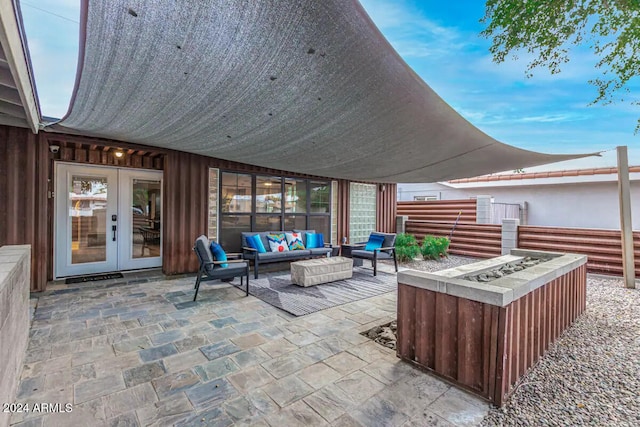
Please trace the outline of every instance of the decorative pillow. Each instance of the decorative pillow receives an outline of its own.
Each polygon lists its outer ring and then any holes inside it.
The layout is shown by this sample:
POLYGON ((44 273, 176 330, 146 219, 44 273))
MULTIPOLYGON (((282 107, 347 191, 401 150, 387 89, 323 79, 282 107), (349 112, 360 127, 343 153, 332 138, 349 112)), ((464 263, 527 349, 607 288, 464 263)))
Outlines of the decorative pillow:
POLYGON ((248 245, 252 248, 257 249, 258 253, 265 253, 267 252, 260 237, 260 235, 256 234, 257 235, 248 236, 246 239, 248 245))
POLYGON ((301 233, 297 232, 292 232, 294 233, 285 233, 286 239, 288 244, 289 250, 293 251, 294 250, 304 250, 305 248, 304 243, 303 245, 302 237, 301 233))
MULTIPOLYGON (((228 259, 227 258, 226 254, 221 245, 214 241, 212 241, 210 247, 215 261, 225 261, 228 259)), ((228 267, 228 263, 225 263, 217 265, 222 268, 226 268, 228 267)))
POLYGON ((374 251, 374 249, 376 249, 381 248, 384 241, 384 236, 377 234, 371 234, 367 243, 364 249, 364 250, 369 251, 374 251))
POLYGON ((322 248, 324 247, 324 243, 323 234, 321 233, 306 233, 307 249, 318 248, 322 248))
POLYGON ((267 235, 267 237, 271 251, 274 252, 282 252, 289 251, 289 250, 284 232, 280 234, 273 234, 267 235))

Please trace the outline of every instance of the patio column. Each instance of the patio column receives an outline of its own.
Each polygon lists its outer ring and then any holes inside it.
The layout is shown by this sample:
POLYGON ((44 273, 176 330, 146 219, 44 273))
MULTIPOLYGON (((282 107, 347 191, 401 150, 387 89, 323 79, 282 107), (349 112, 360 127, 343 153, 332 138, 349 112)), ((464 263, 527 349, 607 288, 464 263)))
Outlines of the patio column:
POLYGON ((629 173, 627 146, 617 146, 618 177, 618 183, 620 210, 623 271, 625 286, 631 289, 635 289, 635 268, 633 238, 631 210, 629 173))
POLYGON ((511 250, 518 247, 518 227, 520 222, 519 219, 506 219, 506 218, 502 220, 502 233, 501 254, 505 255, 509 254, 511 250))
POLYGON ((477 199, 476 210, 476 223, 481 224, 489 224, 491 221, 491 195, 478 195, 476 199, 477 199))

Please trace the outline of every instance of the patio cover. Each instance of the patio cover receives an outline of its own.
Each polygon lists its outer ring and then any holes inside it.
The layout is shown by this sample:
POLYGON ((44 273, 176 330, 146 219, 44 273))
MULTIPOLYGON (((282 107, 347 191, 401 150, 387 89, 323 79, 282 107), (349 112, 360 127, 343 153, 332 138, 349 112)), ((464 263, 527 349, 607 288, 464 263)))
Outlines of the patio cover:
POLYGON ((372 182, 431 182, 474 176, 581 157, 585 155, 550 155, 519 149, 496 141, 462 118, 410 69, 385 39, 356 0, 316 0, 282 1, 226 0, 156 1, 148 0, 83 0, 80 61, 75 91, 69 111, 56 129, 190 152, 265 167, 322 176, 372 182))

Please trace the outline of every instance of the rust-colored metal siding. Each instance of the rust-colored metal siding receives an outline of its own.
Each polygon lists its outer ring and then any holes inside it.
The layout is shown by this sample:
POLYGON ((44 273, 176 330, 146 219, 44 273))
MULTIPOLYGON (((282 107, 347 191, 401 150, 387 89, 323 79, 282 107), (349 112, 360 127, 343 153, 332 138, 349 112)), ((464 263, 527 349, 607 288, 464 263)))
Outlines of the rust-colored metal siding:
POLYGON ((349 196, 350 186, 350 182, 346 180, 338 180, 338 190, 337 188, 338 195, 337 199, 338 207, 337 211, 338 215, 337 228, 338 244, 342 243, 342 238, 349 236, 350 201, 349 196))
POLYGON ((31 291, 41 291, 45 289, 47 280, 47 267, 49 260, 50 233, 49 229, 50 219, 47 196, 48 186, 47 180, 50 166, 47 145, 40 136, 34 135, 27 129, 5 126, 0 126, 0 246, 7 245, 30 244, 32 248, 32 258, 31 291))
POLYGON ((382 232, 396 233, 396 220, 397 198, 397 184, 384 184, 377 186, 377 196, 376 203, 377 207, 376 218, 376 230, 382 232))
MULTIPOLYGON (((0 125, 0 245, 15 244, 32 244, 32 291, 42 291, 53 276, 53 221, 54 203, 47 193, 53 189, 53 162, 60 161, 100 165, 164 170, 163 189, 163 271, 168 274, 184 273, 197 271, 197 260, 191 249, 196 237, 206 232, 208 193, 208 167, 215 167, 223 170, 326 180, 330 178, 292 173, 169 150, 92 137, 49 133, 34 135, 26 129, 0 125), (56 155, 49 152, 49 145, 57 145, 61 148, 56 155), (113 154, 117 149, 126 153, 123 159, 117 159, 113 154)), ((395 185, 386 184, 385 192, 378 195, 378 227, 384 231, 392 231, 395 226, 395 185)), ((348 236, 349 220, 349 181, 338 179, 338 237, 348 236)))
POLYGON ((487 399, 500 406, 518 381, 539 359, 549 347, 573 322, 586 308, 586 269, 584 265, 548 283, 505 307, 494 306, 399 283, 398 288, 398 356, 429 370, 487 399))
MULTIPOLYGON (((587 268, 589 272, 616 275, 623 275, 622 262, 621 231, 617 230, 528 226, 519 226, 518 231, 518 247, 525 249, 542 250, 583 254, 588 256, 587 268)), ((635 271, 636 276, 640 276, 640 232, 633 232, 634 243, 635 271)))
POLYGON ((397 202, 397 215, 408 216, 410 220, 423 220, 445 222, 454 222, 458 216, 459 212, 462 212, 459 222, 466 223, 476 223, 476 207, 477 203, 475 199, 464 199, 460 200, 422 201, 401 201, 397 202))
MULTIPOLYGON (((488 258, 501 255, 501 225, 485 224, 478 224, 458 223, 452 235, 448 253, 456 255, 469 256, 481 258, 488 258)), ((418 221, 409 220, 406 224, 406 232, 415 235, 420 243, 425 235, 432 235, 438 237, 449 237, 454 226, 454 222, 418 221)))

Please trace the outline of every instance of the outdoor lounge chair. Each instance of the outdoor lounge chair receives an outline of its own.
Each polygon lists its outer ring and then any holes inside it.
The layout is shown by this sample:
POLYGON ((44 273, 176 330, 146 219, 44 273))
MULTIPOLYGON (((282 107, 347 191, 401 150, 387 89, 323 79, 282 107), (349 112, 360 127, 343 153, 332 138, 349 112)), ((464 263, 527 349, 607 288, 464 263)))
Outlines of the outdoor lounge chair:
POLYGON ((388 233, 372 232, 369 238, 369 242, 365 242, 347 245, 351 247, 350 257, 356 259, 367 259, 371 261, 373 266, 374 276, 377 276, 377 261, 380 260, 393 259, 396 273, 398 271, 395 247, 396 233, 388 233), (380 242, 380 247, 368 249, 367 246, 374 241, 380 242))
POLYGON ((244 282, 244 278, 246 275, 246 295, 249 296, 249 262, 241 259, 242 254, 227 254, 227 260, 219 261, 215 260, 210 248, 210 242, 205 235, 201 235, 196 240, 194 250, 199 260, 200 265, 195 286, 194 302, 196 300, 200 284, 203 281, 231 279, 239 276, 241 280, 240 285, 242 286, 244 282), (227 267, 223 267, 222 264, 227 264, 227 267))

